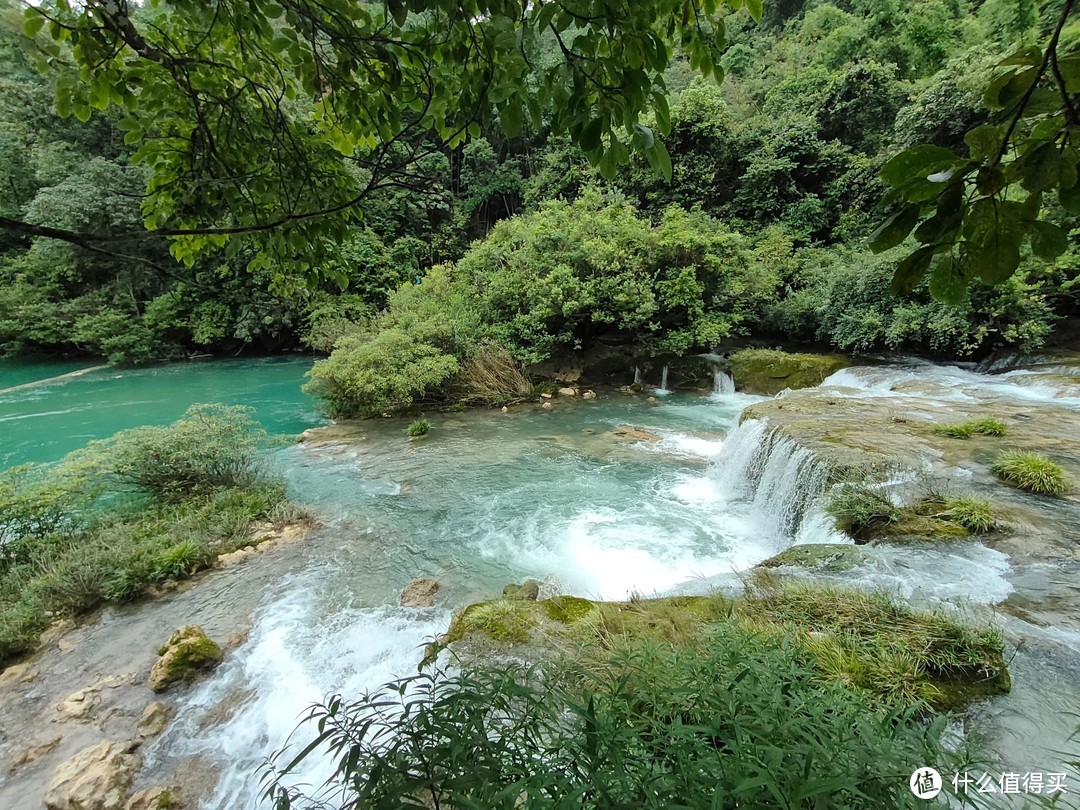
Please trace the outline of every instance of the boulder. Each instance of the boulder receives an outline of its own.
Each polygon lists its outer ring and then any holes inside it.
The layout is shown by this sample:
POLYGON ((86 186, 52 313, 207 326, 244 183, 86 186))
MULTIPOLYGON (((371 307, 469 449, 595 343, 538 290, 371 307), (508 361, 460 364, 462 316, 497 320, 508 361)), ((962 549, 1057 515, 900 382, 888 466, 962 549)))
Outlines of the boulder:
POLYGON ((542 408, 546 410, 550 410, 553 408, 553 404, 549 401, 545 401, 542 406, 542 408))
POLYGON ((547 400, 551 399, 553 396, 553 394, 549 392, 545 392, 540 395, 542 399, 547 400))
POLYGON ((571 397, 576 397, 578 393, 577 389, 569 387, 558 388, 558 393, 560 396, 571 397))
POLYGON ((440 584, 438 580, 429 578, 414 578, 406 587, 402 593, 400 603, 402 607, 422 608, 431 607, 434 603, 440 584))
POLYGON ((582 398, 588 400, 596 399, 597 395, 594 391, 588 390, 583 393, 582 398))
POLYGON ((138 732, 140 737, 145 738, 154 737, 160 734, 166 726, 170 718, 170 711, 167 705, 159 701, 153 701, 145 707, 138 721, 138 732))
POLYGON ((805 353, 795 353, 766 349, 744 349, 732 353, 728 359, 731 374, 737 390, 760 395, 772 396, 786 389, 798 389, 816 386, 836 371, 851 365, 851 359, 838 355, 824 355, 805 353))
POLYGON ((509 584, 503 588, 503 598, 508 600, 531 601, 537 601, 539 595, 540 583, 534 579, 529 579, 524 581, 521 585, 513 584, 509 584))
POLYGON ((48 810, 121 810, 124 806, 125 798, 140 757, 135 753, 136 743, 105 740, 83 750, 59 766, 45 794, 45 805, 48 810))
POLYGON ((218 644, 209 638, 200 627, 189 625, 177 630, 159 651, 159 658, 152 668, 147 684, 150 689, 156 692, 164 691, 177 682, 192 680, 200 674, 214 668, 221 661, 222 653, 218 644))

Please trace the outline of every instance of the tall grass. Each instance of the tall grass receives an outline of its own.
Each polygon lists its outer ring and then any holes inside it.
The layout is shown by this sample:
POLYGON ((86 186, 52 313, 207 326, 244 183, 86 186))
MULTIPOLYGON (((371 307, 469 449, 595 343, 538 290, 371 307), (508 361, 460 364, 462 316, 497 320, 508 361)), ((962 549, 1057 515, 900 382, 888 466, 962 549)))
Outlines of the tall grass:
POLYGON ((991 466, 992 471, 1001 479, 1021 489, 1040 494, 1049 494, 1056 495, 1064 493, 1069 488, 1069 482, 1061 467, 1042 454, 1026 451, 1014 450, 999 454, 991 466))

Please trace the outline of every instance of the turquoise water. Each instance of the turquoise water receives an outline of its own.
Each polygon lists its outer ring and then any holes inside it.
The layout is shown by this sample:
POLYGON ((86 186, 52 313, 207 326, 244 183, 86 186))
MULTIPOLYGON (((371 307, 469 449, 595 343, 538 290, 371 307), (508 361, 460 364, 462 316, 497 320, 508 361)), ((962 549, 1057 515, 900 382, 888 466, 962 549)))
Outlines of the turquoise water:
MULTIPOLYGON (((169 423, 179 417, 191 403, 212 402, 251 406, 263 427, 273 434, 294 434, 325 422, 313 398, 299 390, 313 361, 310 357, 220 360, 203 363, 176 364, 140 369, 105 369, 0 395, 0 469, 26 462, 51 462, 95 439, 111 436, 118 431, 140 425, 169 423)), ((66 373, 80 367, 65 363, 7 365, 0 367, 0 388, 35 380, 66 373)))
POLYGON ((0 359, 0 392, 8 388, 25 384, 68 373, 101 364, 86 360, 60 360, 38 361, 22 359, 0 359))

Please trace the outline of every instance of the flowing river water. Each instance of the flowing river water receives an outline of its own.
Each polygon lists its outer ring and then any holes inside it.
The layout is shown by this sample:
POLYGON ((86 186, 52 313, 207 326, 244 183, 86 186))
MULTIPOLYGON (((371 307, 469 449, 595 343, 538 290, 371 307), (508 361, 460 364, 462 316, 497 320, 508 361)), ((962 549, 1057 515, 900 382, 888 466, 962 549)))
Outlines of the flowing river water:
MULTIPOLYGON (((432 434, 415 442, 405 438, 401 419, 381 419, 329 429, 318 441, 282 446, 272 457, 293 498, 313 511, 321 524, 304 543, 258 555, 240 566, 210 573, 191 587, 141 605, 112 609, 72 632, 66 650, 48 650, 36 659, 42 676, 19 704, 3 704, 0 757, 34 736, 40 707, 110 673, 144 675, 153 648, 180 624, 199 623, 215 638, 239 637, 224 663, 202 683, 177 696, 176 720, 147 749, 138 785, 160 784, 197 762, 203 809, 255 806, 259 768, 268 754, 283 744, 307 706, 333 692, 354 695, 415 670, 424 644, 446 629, 453 609, 498 594, 506 583, 537 577, 550 591, 607 599, 740 588, 739 574, 794 543, 849 543, 819 511, 828 472, 805 449, 771 436, 762 421, 737 422, 744 407, 762 398, 729 393, 671 394, 656 400, 611 391, 592 401, 558 401, 555 407, 431 415, 432 434), (437 577, 442 584, 437 607, 417 610, 396 606, 410 578, 437 577), (627 424, 660 436, 650 443, 612 433, 627 424)), ((1010 645, 1013 692, 976 707, 970 716, 1004 766, 1019 771, 1061 771, 1080 700, 1080 596, 1076 555, 1022 564, 980 542, 962 540, 932 547, 885 546, 837 581, 887 590, 918 604, 952 610, 1001 625, 1010 645), (1042 626, 993 607, 1019 597, 1044 603, 1050 594, 1060 603, 1060 623, 1042 626)), ((0 464, 53 460, 91 440, 134 425, 172 421, 192 402, 249 403, 270 433, 293 435, 326 422, 299 388, 310 359, 211 362, 136 371, 105 370, 0 394, 0 464)), ((901 397, 912 382, 947 408, 952 398, 973 396, 972 387, 1005 399, 1080 408, 1080 397, 1049 372, 1042 380, 1021 372, 988 376, 970 369, 907 363, 843 370, 828 381, 839 397, 901 397)), ((31 768, 0 776, 0 807, 38 808, 48 773, 31 768)), ((136 714, 151 695, 142 687, 115 705, 117 714, 136 714)))

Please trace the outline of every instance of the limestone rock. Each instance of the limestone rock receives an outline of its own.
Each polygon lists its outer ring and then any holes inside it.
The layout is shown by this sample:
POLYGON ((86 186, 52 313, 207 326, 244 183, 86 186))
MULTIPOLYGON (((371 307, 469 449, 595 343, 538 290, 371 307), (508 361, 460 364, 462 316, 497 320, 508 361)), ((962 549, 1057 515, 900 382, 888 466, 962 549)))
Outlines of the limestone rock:
POLYGON ((596 399, 597 395, 594 391, 588 390, 583 393, 582 398, 589 400, 596 399))
POLYGON ((243 562, 256 554, 256 549, 252 546, 248 546, 234 551, 218 555, 217 560, 218 564, 224 567, 232 566, 243 562))
POLYGON ((124 810, 169 810, 180 806, 176 799, 174 792, 169 787, 155 787, 136 791, 124 806, 124 810))
POLYGON ((509 411, 509 409, 506 405, 502 406, 501 411, 503 413, 508 413, 509 411))
POLYGON ((560 396, 571 397, 577 397, 577 389, 569 387, 558 388, 558 393, 560 396))
POLYGON ((124 806, 125 797, 138 763, 138 757, 134 752, 135 746, 131 743, 106 740, 83 750, 59 766, 45 794, 45 803, 47 810, 121 810, 124 806))
POLYGON ((4 669, 0 674, 0 688, 4 688, 17 683, 29 683, 37 679, 39 675, 38 671, 28 662, 19 664, 15 664, 4 669))
POLYGON ((732 353, 728 359, 731 374, 737 391, 772 396, 785 389, 798 389, 816 386, 833 373, 852 364, 850 358, 838 355, 824 355, 805 353, 790 353, 777 350, 748 348, 732 353))
POLYGON ((531 601, 537 601, 539 595, 540 583, 534 579, 529 579, 524 581, 521 585, 513 584, 509 584, 503 588, 503 598, 508 600, 531 601))
POLYGON ((36 760, 55 749, 61 742, 63 738, 58 735, 44 742, 25 749, 11 760, 10 770, 13 771, 36 760))
POLYGON ((545 401, 542 406, 542 408, 546 410, 550 410, 553 408, 553 404, 549 401, 545 401))
POLYGON ((429 607, 434 604, 435 596, 439 589, 440 585, 439 581, 431 578, 416 578, 411 581, 402 593, 400 601, 401 606, 417 608, 429 607))
POLYGON ((138 722, 138 730, 140 737, 145 738, 154 737, 160 734, 166 726, 170 718, 170 711, 167 705, 159 701, 153 701, 146 706, 141 715, 138 722))
POLYGON ((540 395, 542 399, 547 400, 551 399, 553 395, 549 392, 545 392, 540 395))
POLYGON ((93 687, 88 687, 77 691, 55 705, 56 709, 61 716, 67 719, 84 721, 100 701, 100 690, 93 687))
POLYGON ((192 679, 200 672, 214 668, 221 661, 222 655, 219 645, 207 637, 206 633, 200 627, 189 625, 177 630, 159 651, 159 658, 152 668, 147 686, 153 691, 160 692, 165 690, 175 683, 192 679))

